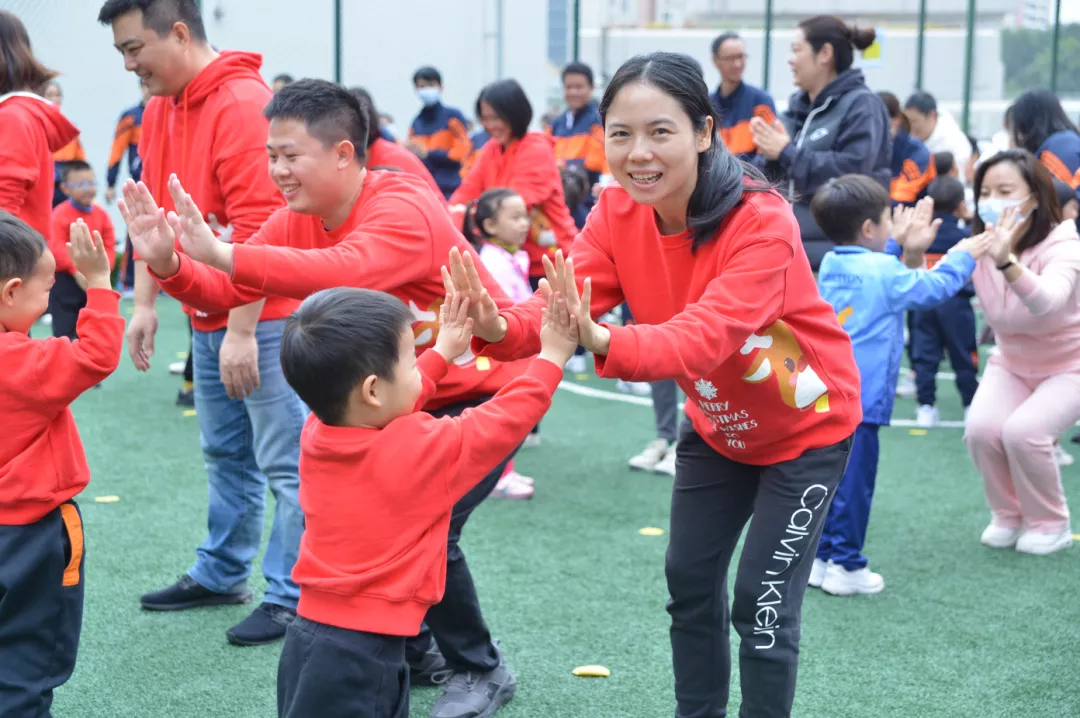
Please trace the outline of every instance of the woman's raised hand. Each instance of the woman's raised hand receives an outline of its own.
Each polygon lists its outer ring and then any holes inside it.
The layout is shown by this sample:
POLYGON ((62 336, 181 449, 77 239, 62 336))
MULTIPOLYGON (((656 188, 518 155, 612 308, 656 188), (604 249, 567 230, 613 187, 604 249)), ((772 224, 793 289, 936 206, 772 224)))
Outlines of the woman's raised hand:
POLYGON ((473 256, 467 252, 463 254, 456 247, 451 249, 449 257, 449 267, 443 266, 441 270, 445 289, 448 297, 458 294, 468 300, 469 314, 473 321, 473 335, 491 343, 500 342, 506 335, 506 322, 499 314, 498 307, 482 284, 473 256))

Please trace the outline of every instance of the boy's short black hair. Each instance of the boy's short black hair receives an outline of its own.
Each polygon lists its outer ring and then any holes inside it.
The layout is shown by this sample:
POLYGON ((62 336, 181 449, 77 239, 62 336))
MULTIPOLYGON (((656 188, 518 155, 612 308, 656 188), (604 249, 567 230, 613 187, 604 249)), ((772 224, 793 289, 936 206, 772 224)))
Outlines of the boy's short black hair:
POLYGON ((309 133, 328 148, 345 139, 353 144, 357 159, 362 164, 365 160, 368 135, 368 116, 359 99, 346 89, 332 82, 319 79, 302 79, 285 86, 275 94, 263 112, 267 120, 281 119, 302 121, 309 133))
POLYGON ((874 178, 857 174, 849 174, 831 180, 817 190, 811 202, 812 217, 828 239, 839 245, 856 244, 860 238, 862 225, 868 219, 876 223, 880 221, 883 213, 891 205, 888 193, 874 178))
POLYGON ((934 179, 927 188, 927 195, 934 201, 934 213, 952 215, 965 201, 965 193, 964 184, 958 178, 946 175, 941 175, 934 179))
POLYGON ((83 160, 73 160, 63 163, 62 174, 62 182, 67 182, 69 174, 79 171, 92 171, 91 165, 87 162, 83 160))
POLYGON ((181 22, 188 27, 191 35, 197 41, 205 43, 207 38, 199 7, 196 0, 106 0, 99 11, 98 22, 108 26, 115 18, 135 10, 141 10, 143 27, 151 29, 160 37, 166 37, 175 23, 181 22))
POLYGON ((16 277, 27 277, 33 274, 41 257, 48 246, 42 235, 11 213, 0 210, 0 283, 16 277))
POLYGON ((935 165, 936 176, 943 177, 947 175, 955 166, 955 159, 953 154, 947 150, 932 154, 932 159, 935 165))
POLYGON ((423 66, 416 71, 413 76, 413 83, 414 87, 421 80, 428 82, 435 82, 441 86, 443 84, 441 75, 435 67, 431 66, 423 66))
POLYGON ((290 74, 286 73, 282 73, 277 75, 272 79, 272 83, 276 83, 280 81, 286 85, 293 83, 296 80, 290 74))
POLYGON ((561 74, 561 78, 564 83, 567 76, 573 74, 583 75, 590 86, 594 86, 594 76, 591 67, 584 63, 580 62, 570 62, 563 70, 561 74))
POLYGON ((339 287, 320 291, 308 297, 286 321, 280 349, 281 364, 287 382, 320 420, 327 425, 339 425, 344 418, 351 392, 370 375, 392 382, 397 363, 402 332, 410 327, 413 319, 411 311, 398 298, 378 291, 345 287, 339 287))
POLYGON ((1080 201, 1077 194, 1077 190, 1075 190, 1068 184, 1054 177, 1052 180, 1060 209, 1064 209, 1067 204, 1071 201, 1080 201))
POLYGON ((926 115, 937 110, 937 102, 933 95, 925 91, 916 91, 905 102, 904 109, 914 109, 926 115))

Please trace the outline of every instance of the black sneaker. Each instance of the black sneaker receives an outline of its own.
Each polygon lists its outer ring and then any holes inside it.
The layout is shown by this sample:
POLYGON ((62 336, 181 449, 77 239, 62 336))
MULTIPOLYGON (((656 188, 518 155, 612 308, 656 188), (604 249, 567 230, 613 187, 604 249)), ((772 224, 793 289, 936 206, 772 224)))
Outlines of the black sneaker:
POLYGON ((176 403, 177 406, 188 407, 194 407, 194 389, 188 390, 179 389, 177 394, 176 403))
POLYGON ((227 640, 233 645, 244 646, 254 646, 263 645, 275 642, 283 638, 288 626, 296 617, 295 610, 279 605, 263 602, 245 620, 226 631, 227 640))
POLYGON ((160 611, 175 611, 207 606, 242 604, 250 602, 252 594, 243 582, 228 593, 217 593, 203 586, 190 576, 185 574, 173 585, 161 590, 145 594, 140 599, 142 607, 147 610, 160 611))
POLYGON ((432 640, 430 646, 419 663, 409 663, 410 673, 410 685, 417 686, 435 686, 445 684, 453 674, 453 670, 448 667, 447 663, 436 642, 432 640))
POLYGON ((443 695, 435 702, 429 718, 489 718, 512 698, 516 691, 516 677, 509 670, 501 654, 498 668, 488 673, 455 672, 446 684, 443 695))

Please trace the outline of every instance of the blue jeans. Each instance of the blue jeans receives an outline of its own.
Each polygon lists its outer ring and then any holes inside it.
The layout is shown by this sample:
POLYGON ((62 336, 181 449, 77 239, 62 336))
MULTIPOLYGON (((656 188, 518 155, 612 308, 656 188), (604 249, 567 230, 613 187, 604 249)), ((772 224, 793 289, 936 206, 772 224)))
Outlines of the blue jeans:
POLYGON ((197 550, 197 560, 188 575, 210 590, 224 593, 249 577, 262 538, 267 484, 276 499, 275 516, 262 568, 269 585, 263 601, 295 609, 300 591, 291 577, 305 523, 298 499, 299 441, 307 409, 284 379, 280 361, 280 346, 285 320, 260 321, 255 331, 259 352, 260 388, 248 399, 230 399, 220 378, 219 353, 226 329, 210 332, 194 331, 193 340, 195 402, 209 484, 208 537, 197 550))

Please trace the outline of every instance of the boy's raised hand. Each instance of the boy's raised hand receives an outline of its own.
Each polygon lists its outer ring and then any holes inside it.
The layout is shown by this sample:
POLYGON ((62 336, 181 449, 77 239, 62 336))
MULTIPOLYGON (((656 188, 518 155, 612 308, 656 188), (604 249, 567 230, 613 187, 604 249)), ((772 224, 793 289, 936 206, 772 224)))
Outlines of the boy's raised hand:
POLYGON ((89 228, 81 218, 71 225, 69 233, 69 240, 67 248, 75 269, 86 278, 86 289, 111 289, 110 277, 112 269, 100 232, 94 231, 92 236, 89 228))
POLYGON ((144 183, 128 179, 122 187, 123 198, 117 204, 128 229, 128 234, 138 258, 146 262, 151 270, 160 276, 168 276, 176 272, 177 261, 174 249, 175 236, 166 219, 164 209, 160 208, 144 183))
POLYGON ((579 343, 579 324, 576 318, 572 316, 567 302, 560 292, 551 291, 546 293, 548 305, 542 312, 542 319, 540 335, 541 349, 539 356, 563 368, 576 349, 579 343))
POLYGON ((168 223, 178 238, 185 253, 194 260, 207 264, 227 273, 232 272, 232 247, 227 243, 219 241, 191 197, 183 188, 177 176, 173 174, 169 178, 168 187, 177 211, 168 214, 168 223))
POLYGON ((933 218, 933 199, 926 197, 919 201, 915 206, 907 233, 904 249, 910 252, 924 253, 933 244, 942 220, 933 218))
POLYGON ((473 320, 469 315, 469 299, 460 293, 448 293, 440 309, 440 324, 439 333, 433 348, 438 353, 450 364, 469 350, 473 334, 473 320))

